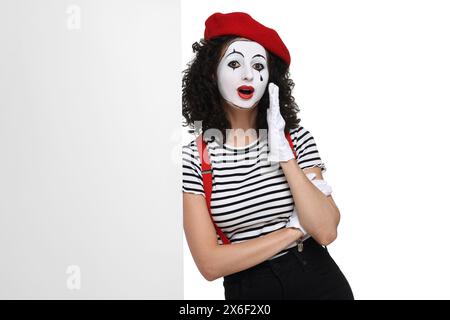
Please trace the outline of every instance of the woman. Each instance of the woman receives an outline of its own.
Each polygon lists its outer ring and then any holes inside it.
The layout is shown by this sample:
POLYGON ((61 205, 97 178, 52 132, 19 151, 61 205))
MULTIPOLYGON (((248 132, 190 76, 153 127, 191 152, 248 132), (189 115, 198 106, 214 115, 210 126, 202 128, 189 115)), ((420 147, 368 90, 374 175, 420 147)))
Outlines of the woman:
POLYGON ((209 213, 202 176, 200 154, 195 141, 183 147, 183 214, 185 235, 194 260, 201 274, 209 281, 224 277, 225 299, 353 299, 353 293, 345 277, 328 252, 326 246, 336 239, 340 213, 330 194, 332 190, 323 179, 322 172, 327 169, 320 158, 313 136, 300 124, 296 114, 300 111, 291 94, 294 84, 289 77, 290 54, 277 32, 261 24, 245 13, 235 12, 229 14, 215 13, 206 20, 204 39, 192 46, 197 55, 183 74, 183 114, 187 125, 194 127, 199 121, 212 167, 212 192, 209 213), (227 246, 216 232, 214 223, 230 242, 227 246), (208 139, 210 130, 214 132, 208 139))

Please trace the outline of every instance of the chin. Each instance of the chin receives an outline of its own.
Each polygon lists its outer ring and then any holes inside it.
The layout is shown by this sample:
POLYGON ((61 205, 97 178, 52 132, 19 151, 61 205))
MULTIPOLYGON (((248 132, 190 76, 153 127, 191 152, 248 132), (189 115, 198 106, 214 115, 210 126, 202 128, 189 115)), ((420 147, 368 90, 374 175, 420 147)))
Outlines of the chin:
POLYGON ((256 107, 258 103, 256 101, 254 104, 249 107, 242 107, 235 104, 231 104, 235 107, 242 110, 250 110, 256 107))

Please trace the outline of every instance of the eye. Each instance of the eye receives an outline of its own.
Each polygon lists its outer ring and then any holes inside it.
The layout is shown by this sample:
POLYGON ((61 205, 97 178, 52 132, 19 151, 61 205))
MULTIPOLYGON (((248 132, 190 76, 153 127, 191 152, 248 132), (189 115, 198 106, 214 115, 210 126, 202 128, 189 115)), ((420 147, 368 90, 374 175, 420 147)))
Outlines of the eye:
POLYGON ((260 71, 264 69, 264 65, 260 63, 255 63, 254 66, 257 71, 260 71))
POLYGON ((235 60, 234 60, 230 62, 229 61, 228 66, 234 69, 238 68, 240 66, 238 62, 235 60))

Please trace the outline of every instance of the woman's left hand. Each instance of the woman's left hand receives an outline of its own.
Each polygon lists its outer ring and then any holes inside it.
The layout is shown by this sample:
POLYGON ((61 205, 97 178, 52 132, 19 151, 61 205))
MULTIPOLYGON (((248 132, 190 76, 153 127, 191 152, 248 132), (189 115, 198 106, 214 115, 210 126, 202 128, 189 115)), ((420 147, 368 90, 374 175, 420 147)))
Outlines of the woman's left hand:
POLYGON ((285 126, 285 122, 280 112, 279 97, 279 90, 278 86, 271 82, 268 86, 270 104, 267 110, 268 134, 269 153, 268 160, 271 162, 277 162, 286 161, 295 158, 289 143, 286 138, 284 132, 285 126))

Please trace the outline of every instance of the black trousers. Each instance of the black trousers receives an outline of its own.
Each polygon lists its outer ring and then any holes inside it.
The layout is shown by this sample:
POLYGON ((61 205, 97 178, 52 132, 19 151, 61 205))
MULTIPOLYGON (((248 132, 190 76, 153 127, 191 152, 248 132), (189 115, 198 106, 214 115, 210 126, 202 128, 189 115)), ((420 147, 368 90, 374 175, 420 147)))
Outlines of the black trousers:
POLYGON ((304 241, 302 253, 298 251, 297 246, 292 248, 285 254, 274 259, 265 261, 253 267, 224 277, 223 283, 226 300, 258 299, 287 300, 321 300, 325 299, 334 300, 339 300, 343 299, 350 300, 354 299, 350 285, 338 266, 329 254, 327 249, 311 238, 304 241))

